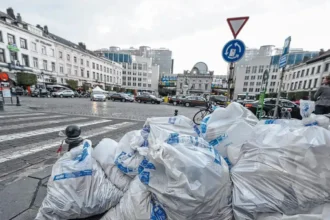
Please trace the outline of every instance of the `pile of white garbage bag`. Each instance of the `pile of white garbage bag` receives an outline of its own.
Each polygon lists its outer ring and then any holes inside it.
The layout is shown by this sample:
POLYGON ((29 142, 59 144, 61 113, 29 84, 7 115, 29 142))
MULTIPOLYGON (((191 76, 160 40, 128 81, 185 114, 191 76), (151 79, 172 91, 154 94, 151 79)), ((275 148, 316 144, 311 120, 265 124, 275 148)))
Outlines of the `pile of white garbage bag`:
POLYGON ((83 145, 68 152, 55 163, 49 183, 47 195, 39 211, 37 219, 60 219, 81 218, 105 212, 101 220, 133 220, 137 219, 156 220, 192 220, 217 219, 228 220, 232 219, 289 220, 330 219, 330 140, 329 119, 323 116, 317 116, 312 114, 315 103, 301 100, 301 114, 304 120, 293 120, 281 119, 260 121, 247 109, 237 103, 232 103, 226 108, 218 108, 204 119, 200 127, 184 116, 149 118, 141 130, 128 132, 119 142, 109 139, 104 139, 92 150, 90 141, 86 140, 83 145))

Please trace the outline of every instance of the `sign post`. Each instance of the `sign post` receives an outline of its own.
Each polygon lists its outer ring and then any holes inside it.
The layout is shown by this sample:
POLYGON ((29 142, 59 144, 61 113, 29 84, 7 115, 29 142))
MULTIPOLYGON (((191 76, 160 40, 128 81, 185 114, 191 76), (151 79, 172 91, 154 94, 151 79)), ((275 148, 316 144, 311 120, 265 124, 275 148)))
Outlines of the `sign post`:
POLYGON ((285 68, 287 64, 288 57, 290 46, 291 40, 291 36, 287 37, 289 38, 286 38, 283 49, 282 54, 279 61, 279 68, 283 68, 282 69, 280 77, 280 82, 277 95, 275 107, 274 113, 273 117, 275 118, 278 116, 279 112, 278 113, 279 100, 280 98, 283 81, 285 70, 285 68))
POLYGON ((227 21, 234 38, 234 40, 229 41, 224 47, 222 53, 223 58, 226 62, 230 63, 229 69, 228 84, 228 90, 227 94, 228 96, 228 100, 232 99, 231 98, 231 83, 233 82, 234 74, 234 62, 236 62, 240 60, 244 55, 245 51, 245 46, 243 42, 239 40, 236 39, 236 38, 246 23, 248 21, 249 17, 235 17, 233 18, 228 18, 227 21))
POLYGON ((267 84, 269 76, 269 73, 267 69, 264 71, 263 78, 261 92, 259 98, 257 113, 257 117, 260 119, 264 116, 266 116, 263 113, 264 102, 265 96, 267 89, 267 84))

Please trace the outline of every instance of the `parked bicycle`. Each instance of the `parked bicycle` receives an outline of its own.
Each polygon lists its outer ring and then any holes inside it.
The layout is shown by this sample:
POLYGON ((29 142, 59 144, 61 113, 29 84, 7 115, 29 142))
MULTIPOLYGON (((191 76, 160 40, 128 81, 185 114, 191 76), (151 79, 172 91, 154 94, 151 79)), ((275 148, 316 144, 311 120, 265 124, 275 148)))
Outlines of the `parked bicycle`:
POLYGON ((198 111, 194 116, 193 118, 193 122, 197 125, 200 125, 203 119, 208 115, 212 113, 213 113, 214 109, 214 103, 212 102, 207 102, 206 104, 206 108, 203 108, 198 111))

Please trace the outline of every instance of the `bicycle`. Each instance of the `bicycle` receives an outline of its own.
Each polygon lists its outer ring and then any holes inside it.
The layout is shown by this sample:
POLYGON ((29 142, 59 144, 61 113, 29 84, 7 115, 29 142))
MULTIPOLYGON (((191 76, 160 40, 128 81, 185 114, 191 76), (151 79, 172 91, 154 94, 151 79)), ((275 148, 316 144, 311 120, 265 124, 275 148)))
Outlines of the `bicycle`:
POLYGON ((212 113, 213 113, 214 110, 213 107, 214 106, 212 102, 207 102, 206 104, 206 108, 203 108, 198 111, 194 116, 193 118, 193 122, 197 125, 200 125, 203 119, 208 115, 212 113))

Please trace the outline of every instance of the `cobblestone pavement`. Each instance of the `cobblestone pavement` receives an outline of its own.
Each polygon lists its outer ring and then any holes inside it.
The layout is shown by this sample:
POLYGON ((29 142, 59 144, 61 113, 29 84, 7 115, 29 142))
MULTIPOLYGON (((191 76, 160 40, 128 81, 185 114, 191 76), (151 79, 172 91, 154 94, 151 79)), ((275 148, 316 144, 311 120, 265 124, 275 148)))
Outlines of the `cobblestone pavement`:
MULTIPOLYGON (((82 136, 91 140, 95 146, 102 139, 106 137, 111 138, 118 141, 125 133, 132 130, 141 129, 146 118, 158 116, 172 116, 177 108, 179 113, 188 117, 192 118, 198 108, 188 108, 163 104, 158 105, 146 104, 113 102, 109 101, 105 102, 92 102, 88 99, 78 98, 71 99, 49 98, 36 98, 22 97, 21 102, 22 106, 5 106, 5 111, 0 113, 0 220, 17 220, 22 219, 27 220, 34 219, 38 210, 47 191, 47 182, 51 172, 51 168, 57 159, 56 151, 64 138, 57 134, 71 124, 76 124, 82 127, 82 136)), ((89 219, 99 219, 100 215, 89 219)))
POLYGON ((177 106, 169 105, 163 103, 159 105, 146 103, 148 104, 130 103, 123 103, 118 101, 114 102, 108 100, 105 102, 93 102, 86 98, 40 98, 22 97, 21 100, 22 105, 31 107, 30 109, 42 111, 71 114, 82 115, 91 115, 103 117, 117 118, 126 119, 141 120, 145 121, 148 117, 163 116, 171 116, 174 114, 174 110, 177 109, 179 113, 188 117, 192 119, 192 118, 199 108, 177 106))

